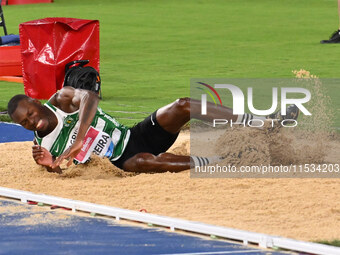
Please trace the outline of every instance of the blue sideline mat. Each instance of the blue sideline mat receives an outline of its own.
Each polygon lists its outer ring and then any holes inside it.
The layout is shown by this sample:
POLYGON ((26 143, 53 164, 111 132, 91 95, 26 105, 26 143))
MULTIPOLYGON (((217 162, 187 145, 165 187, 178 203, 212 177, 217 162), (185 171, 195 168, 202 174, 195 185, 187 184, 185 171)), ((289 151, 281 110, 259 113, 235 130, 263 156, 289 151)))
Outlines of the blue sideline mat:
MULTIPOLYGON (((29 254, 87 254, 148 255, 152 254, 156 255, 185 255, 242 254, 253 255, 257 254, 278 255, 288 253, 261 250, 229 242, 191 236, 165 231, 160 228, 149 228, 118 224, 114 220, 92 217, 82 217, 77 214, 65 214, 61 209, 53 210, 37 210, 38 206, 27 205, 19 202, 0 199, 0 254, 29 254)), ((33 141, 33 132, 26 130, 20 126, 7 123, 0 123, 0 143, 18 141, 33 141)))
POLYGON ((179 234, 175 232, 168 232, 160 228, 144 227, 139 227, 121 224, 110 219, 91 217, 83 217, 63 212, 62 209, 51 210, 47 207, 41 208, 35 205, 26 205, 20 202, 5 200, 0 200, 0 254, 85 254, 127 254, 131 255, 170 254, 176 255, 183 254, 221 254, 234 254, 261 255, 270 254, 275 255, 288 253, 271 252, 257 249, 233 243, 179 234))
POLYGON ((9 123, 6 123, 0 122, 0 143, 10 142, 23 141, 33 141, 34 136, 33 132, 25 129, 22 126, 9 123))

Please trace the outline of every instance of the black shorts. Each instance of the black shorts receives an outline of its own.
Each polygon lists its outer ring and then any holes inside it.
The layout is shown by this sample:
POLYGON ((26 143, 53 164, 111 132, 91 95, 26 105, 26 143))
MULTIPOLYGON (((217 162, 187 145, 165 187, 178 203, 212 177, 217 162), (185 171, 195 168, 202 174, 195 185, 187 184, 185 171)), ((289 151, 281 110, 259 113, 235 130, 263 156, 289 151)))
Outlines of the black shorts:
POLYGON ((165 152, 171 147, 177 138, 179 133, 174 134, 170 133, 162 128, 159 124, 156 119, 156 111, 146 118, 141 122, 129 129, 131 130, 130 137, 127 145, 123 153, 119 159, 111 162, 120 169, 123 169, 123 165, 125 161, 137 154, 143 152, 147 153, 151 153, 155 155, 165 152))

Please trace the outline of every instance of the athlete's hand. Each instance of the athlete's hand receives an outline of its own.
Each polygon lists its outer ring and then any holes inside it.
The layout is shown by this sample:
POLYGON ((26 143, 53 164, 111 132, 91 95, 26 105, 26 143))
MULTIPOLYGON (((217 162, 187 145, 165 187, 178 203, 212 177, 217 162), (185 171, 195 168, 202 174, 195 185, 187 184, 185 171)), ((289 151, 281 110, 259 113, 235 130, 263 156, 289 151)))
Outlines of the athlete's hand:
POLYGON ((53 163, 51 167, 54 168, 60 165, 65 159, 68 160, 67 166, 70 166, 72 163, 74 158, 78 155, 82 148, 83 144, 83 142, 81 141, 75 141, 72 145, 59 156, 53 163))
POLYGON ((32 155, 36 163, 43 166, 51 167, 53 160, 51 153, 46 149, 45 148, 40 146, 41 145, 33 145, 32 148, 32 155))

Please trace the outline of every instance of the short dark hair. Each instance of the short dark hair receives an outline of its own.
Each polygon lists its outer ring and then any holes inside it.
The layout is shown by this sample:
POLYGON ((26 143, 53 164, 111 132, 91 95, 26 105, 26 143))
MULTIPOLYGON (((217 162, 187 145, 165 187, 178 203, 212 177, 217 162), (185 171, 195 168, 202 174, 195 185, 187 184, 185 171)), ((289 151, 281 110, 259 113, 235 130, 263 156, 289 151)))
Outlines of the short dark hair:
POLYGON ((8 114, 12 119, 12 114, 14 113, 17 108, 20 101, 29 99, 31 98, 27 96, 22 94, 18 94, 20 95, 14 95, 16 96, 12 97, 8 103, 7 112, 8 110, 8 114))

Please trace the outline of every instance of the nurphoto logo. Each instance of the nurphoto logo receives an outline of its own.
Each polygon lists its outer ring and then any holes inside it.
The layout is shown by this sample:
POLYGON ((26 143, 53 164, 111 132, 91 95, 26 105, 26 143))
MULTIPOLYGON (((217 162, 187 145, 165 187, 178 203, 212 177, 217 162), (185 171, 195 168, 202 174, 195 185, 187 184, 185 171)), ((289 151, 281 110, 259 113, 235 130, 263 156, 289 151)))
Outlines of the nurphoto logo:
MULTIPOLYGON (((232 107, 233 115, 245 115, 245 96, 242 90, 238 86, 231 84, 214 84, 214 86, 201 82, 196 82, 203 86, 195 87, 204 92, 201 95, 201 114, 205 115, 209 114, 207 104, 208 102, 207 97, 209 96, 216 106, 219 105, 223 106, 222 100, 220 94, 223 93, 231 93, 232 97, 232 107)), ((282 87, 280 91, 281 110, 280 115, 285 117, 288 105, 294 105, 305 115, 312 115, 304 105, 305 103, 309 102, 311 98, 311 94, 309 90, 305 88, 295 87, 282 87), (290 98, 288 94, 292 94, 293 92, 297 98, 290 98)), ((278 93, 279 87, 272 87, 272 102, 270 108, 266 109, 256 109, 254 106, 253 87, 247 87, 247 105, 249 110, 253 115, 260 116, 269 116, 275 112, 278 106, 278 100, 279 96, 278 93)), ((213 119, 213 126, 230 124, 231 126, 236 125, 241 125, 249 127, 260 127, 264 126, 264 119, 256 118, 246 120, 244 117, 244 120, 240 122, 236 122, 229 119, 213 119)), ((285 119, 279 122, 284 127, 295 127, 298 123, 296 119, 285 119)), ((269 123, 270 121, 272 126, 278 119, 267 118, 269 123)))

